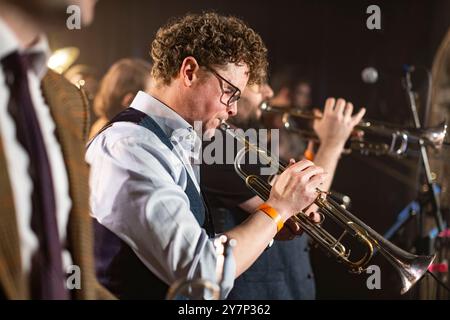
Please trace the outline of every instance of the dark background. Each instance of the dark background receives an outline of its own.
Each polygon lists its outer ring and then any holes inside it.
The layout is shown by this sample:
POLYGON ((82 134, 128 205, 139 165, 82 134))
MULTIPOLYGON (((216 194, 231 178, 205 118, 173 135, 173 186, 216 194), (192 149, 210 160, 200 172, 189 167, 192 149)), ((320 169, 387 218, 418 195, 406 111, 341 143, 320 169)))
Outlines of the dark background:
MULTIPOLYGON (((450 24, 450 1, 439 0, 431 1, 317 1, 195 0, 174 1, 138 0, 102 0, 97 5, 95 24, 78 31, 63 31, 51 34, 50 41, 53 49, 66 46, 77 46, 82 52, 77 62, 95 66, 101 75, 119 58, 131 56, 149 59, 149 47, 158 27, 166 23, 169 18, 187 13, 212 9, 220 13, 235 15, 243 19, 261 35, 269 50, 270 72, 288 67, 299 70, 299 75, 311 77, 313 84, 313 98, 315 105, 322 105, 327 96, 343 97, 350 100, 357 106, 365 106, 368 110, 367 118, 405 125, 412 121, 401 82, 402 64, 420 65, 430 68, 437 48, 450 24), (382 30, 368 30, 366 26, 366 7, 375 3, 381 7, 382 30), (380 74, 380 81, 373 86, 361 82, 361 70, 367 66, 375 66, 380 74)), ((415 198, 417 190, 417 159, 399 160, 386 157, 369 158, 354 154, 342 157, 333 188, 352 197, 352 211, 381 233, 387 230, 403 207, 415 198)), ((349 275, 343 267, 315 252, 314 259, 318 289, 318 298, 398 298, 391 269, 378 260, 382 268, 382 291, 368 291, 365 282, 367 275, 359 276, 349 275)), ((414 80, 418 88, 423 87, 420 75, 414 80)), ((414 297, 414 293, 406 297, 414 297)))

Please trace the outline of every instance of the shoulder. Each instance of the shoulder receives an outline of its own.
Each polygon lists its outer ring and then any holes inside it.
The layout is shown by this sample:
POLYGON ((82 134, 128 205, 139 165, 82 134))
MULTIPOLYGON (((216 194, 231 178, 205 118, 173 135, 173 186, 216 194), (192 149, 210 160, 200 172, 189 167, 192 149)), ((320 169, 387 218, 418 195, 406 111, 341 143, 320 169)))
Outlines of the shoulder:
POLYGON ((91 171, 91 176, 97 179, 106 172, 112 177, 118 175, 126 179, 139 180, 151 180, 153 185, 158 184, 171 183, 182 184, 186 177, 186 170, 180 158, 173 152, 151 131, 141 126, 132 123, 118 122, 101 132, 88 146, 85 157, 86 162, 90 165, 91 171))
POLYGON ((143 164, 152 162, 152 160, 157 160, 161 163, 169 163, 173 164, 180 161, 173 152, 159 139, 155 133, 137 124, 126 122, 117 122, 99 134, 89 145, 87 150, 86 159, 89 163, 92 162, 97 158, 103 158, 107 157, 119 162, 138 162, 143 164))
POLYGON ((90 107, 79 88, 70 83, 67 79, 51 70, 48 70, 47 74, 43 77, 41 84, 42 93, 46 103, 49 107, 56 124, 58 128, 63 128, 63 131, 69 132, 81 140, 86 141, 90 122, 89 117, 89 109, 90 107))
POLYGON ((117 122, 113 124, 98 135, 93 141, 101 141, 105 145, 112 147, 117 144, 128 145, 143 145, 141 146, 150 145, 158 145, 162 143, 156 134, 142 126, 138 125, 134 123, 123 121, 125 122, 117 122))
POLYGON ((108 120, 105 118, 100 118, 95 121, 90 130, 89 137, 89 139, 92 139, 104 126, 108 124, 108 120))

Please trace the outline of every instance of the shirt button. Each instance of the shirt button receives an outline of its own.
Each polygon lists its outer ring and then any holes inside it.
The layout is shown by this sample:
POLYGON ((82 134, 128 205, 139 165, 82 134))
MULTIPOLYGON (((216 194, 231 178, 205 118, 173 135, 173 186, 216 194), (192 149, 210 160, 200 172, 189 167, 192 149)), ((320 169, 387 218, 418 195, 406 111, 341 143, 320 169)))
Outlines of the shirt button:
POLYGON ((308 279, 312 279, 312 274, 308 273, 307 276, 308 279))

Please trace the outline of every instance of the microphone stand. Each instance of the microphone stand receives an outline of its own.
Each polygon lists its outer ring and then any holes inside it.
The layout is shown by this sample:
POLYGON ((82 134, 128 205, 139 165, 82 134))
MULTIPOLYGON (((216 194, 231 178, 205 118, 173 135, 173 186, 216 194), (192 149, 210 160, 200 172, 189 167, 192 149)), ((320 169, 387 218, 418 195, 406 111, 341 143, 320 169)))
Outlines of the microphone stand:
MULTIPOLYGON (((433 182, 427 149, 422 139, 419 140, 420 150, 420 160, 422 165, 424 181, 423 187, 421 191, 423 196, 419 198, 420 207, 419 224, 419 228, 420 238, 424 237, 424 221, 426 206, 427 202, 431 204, 432 212, 434 216, 438 234, 444 230, 444 224, 441 211, 439 196, 439 187, 434 180, 433 182)), ((412 88, 411 73, 415 69, 412 67, 408 67, 405 71, 405 77, 404 82, 410 105, 411 111, 413 116, 415 128, 417 129, 421 129, 421 125, 417 109, 415 98, 415 93, 412 88)), ((417 248, 421 251, 425 251, 420 254, 429 254, 430 248, 426 251, 422 244, 421 248, 417 248)))
MULTIPOLYGON (((419 170, 423 170, 420 178, 424 181, 418 195, 418 199, 412 202, 398 215, 397 220, 394 224, 385 234, 385 238, 389 239, 397 233, 412 217, 417 216, 417 220, 419 236, 415 243, 417 254, 426 255, 430 255, 434 250, 436 238, 438 240, 446 227, 443 221, 439 198, 440 188, 433 178, 431 172, 427 150, 423 140, 419 138, 420 154, 420 160, 421 164, 419 170), (425 216, 430 205, 435 220, 436 228, 425 234, 425 216)), ((403 83, 407 94, 416 129, 421 129, 421 125, 416 104, 415 93, 412 88, 411 74, 414 70, 414 67, 409 66, 405 68, 405 75, 403 83)), ((446 290, 450 291, 449 287, 429 270, 426 272, 441 286, 446 290)), ((426 101, 424 118, 426 119, 429 108, 429 95, 430 89, 429 87, 426 101)), ((427 86, 431 87, 431 78, 427 69, 429 85, 427 86)))

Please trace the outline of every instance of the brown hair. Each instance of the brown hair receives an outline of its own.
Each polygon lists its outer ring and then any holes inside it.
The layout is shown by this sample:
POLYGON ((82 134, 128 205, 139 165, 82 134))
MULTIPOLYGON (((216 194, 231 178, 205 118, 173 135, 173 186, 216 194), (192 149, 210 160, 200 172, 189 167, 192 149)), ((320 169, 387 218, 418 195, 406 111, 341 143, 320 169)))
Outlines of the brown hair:
POLYGON ((267 71, 267 50, 261 38, 254 30, 250 28, 241 20, 235 17, 228 17, 209 12, 200 14, 189 14, 166 25, 158 30, 155 39, 152 43, 151 54, 153 60, 152 77, 157 80, 162 80, 164 84, 169 84, 178 73, 184 59, 189 56, 193 56, 201 66, 225 65, 229 63, 239 64, 244 62, 249 68, 249 84, 264 82, 267 71))
POLYGON ((150 76, 151 64, 141 59, 134 59, 126 58, 120 60, 113 64, 102 79, 99 91, 94 100, 94 111, 97 116, 110 119, 125 108, 121 105, 123 97, 129 93, 135 94, 140 90, 144 90, 146 86, 146 83, 150 76))

